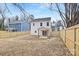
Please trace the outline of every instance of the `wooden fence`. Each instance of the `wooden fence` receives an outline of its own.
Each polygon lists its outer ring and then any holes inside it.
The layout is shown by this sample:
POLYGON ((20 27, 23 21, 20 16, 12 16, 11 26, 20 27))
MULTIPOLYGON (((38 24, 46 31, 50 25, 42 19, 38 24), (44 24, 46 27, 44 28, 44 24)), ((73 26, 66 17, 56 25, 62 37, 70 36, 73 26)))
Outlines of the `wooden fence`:
POLYGON ((8 38, 12 38, 13 37, 25 35, 29 35, 30 34, 29 30, 28 32, 10 32, 4 31, 0 31, 0 39, 8 38))
MULTIPOLYGON (((57 34, 57 32, 54 34, 58 35, 59 35, 59 36, 63 41, 72 54, 72 55, 79 56, 79 25, 78 25, 71 27, 60 31, 59 30, 57 34)), ((53 34, 52 33, 52 35, 53 35, 53 34)))

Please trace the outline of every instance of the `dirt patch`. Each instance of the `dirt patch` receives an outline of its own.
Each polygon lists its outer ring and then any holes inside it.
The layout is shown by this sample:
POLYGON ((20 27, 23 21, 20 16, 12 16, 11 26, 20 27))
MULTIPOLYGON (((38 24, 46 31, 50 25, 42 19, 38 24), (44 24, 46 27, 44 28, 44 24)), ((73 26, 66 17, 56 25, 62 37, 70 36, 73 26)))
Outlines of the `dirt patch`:
POLYGON ((38 39, 38 37, 26 35, 23 35, 23 36, 12 38, 9 39, 9 38, 5 40, 3 39, 0 40, 0 55, 4 55, 3 56, 7 55, 12 56, 10 55, 15 56, 25 56, 23 55, 28 56, 26 55, 35 56, 57 56, 55 55, 59 56, 63 55, 61 56, 65 55, 63 56, 67 55, 71 55, 71 54, 67 48, 65 46, 61 39, 60 39, 56 37, 52 37, 49 39, 43 39, 45 40, 41 39, 38 39))

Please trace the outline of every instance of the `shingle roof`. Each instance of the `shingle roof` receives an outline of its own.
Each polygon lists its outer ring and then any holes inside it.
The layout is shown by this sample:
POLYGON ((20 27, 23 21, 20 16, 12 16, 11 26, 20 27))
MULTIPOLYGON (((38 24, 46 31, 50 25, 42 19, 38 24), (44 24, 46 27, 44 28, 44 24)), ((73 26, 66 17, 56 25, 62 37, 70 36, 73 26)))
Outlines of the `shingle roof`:
POLYGON ((40 18, 32 20, 31 22, 42 21, 51 21, 51 17, 47 17, 45 18, 40 18))

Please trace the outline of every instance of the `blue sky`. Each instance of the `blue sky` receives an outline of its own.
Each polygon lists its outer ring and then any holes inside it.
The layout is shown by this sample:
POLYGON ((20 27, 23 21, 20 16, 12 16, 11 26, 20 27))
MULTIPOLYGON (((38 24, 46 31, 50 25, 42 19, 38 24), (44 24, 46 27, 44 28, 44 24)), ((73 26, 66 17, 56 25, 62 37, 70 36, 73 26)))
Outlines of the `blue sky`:
MULTIPOLYGON (((50 6, 48 4, 44 4, 34 3, 27 3, 25 4, 21 4, 22 7, 30 14, 34 15, 35 18, 40 18, 47 17, 51 17, 53 21, 54 20, 60 20, 61 19, 58 13, 59 12, 54 11, 50 11, 48 7, 50 6)), ((10 10, 12 14, 7 13, 6 15, 9 16, 21 15, 21 13, 19 9, 11 4, 7 4, 7 5, 10 10)), ((56 9, 56 6, 55 5, 51 8, 56 9)), ((0 6, 3 6, 5 4, 0 4, 0 6)), ((61 5, 62 10, 63 8, 63 6, 61 5)))

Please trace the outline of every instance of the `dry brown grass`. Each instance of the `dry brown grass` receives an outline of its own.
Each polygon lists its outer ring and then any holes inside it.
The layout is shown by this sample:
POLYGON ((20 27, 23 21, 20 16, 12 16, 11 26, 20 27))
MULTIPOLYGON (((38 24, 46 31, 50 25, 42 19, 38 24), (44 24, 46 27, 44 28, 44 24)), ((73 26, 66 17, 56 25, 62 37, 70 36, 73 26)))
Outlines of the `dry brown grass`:
POLYGON ((35 56, 45 56, 60 55, 71 55, 69 51, 65 46, 61 40, 59 38, 55 37, 52 38, 52 37, 49 39, 39 39, 36 37, 28 35, 21 35, 23 36, 19 36, 14 38, 6 38, 6 40, 1 39, 0 42, 0 55, 1 55, 5 56, 3 55, 12 56, 10 55, 15 56, 28 56, 26 55, 35 56))

